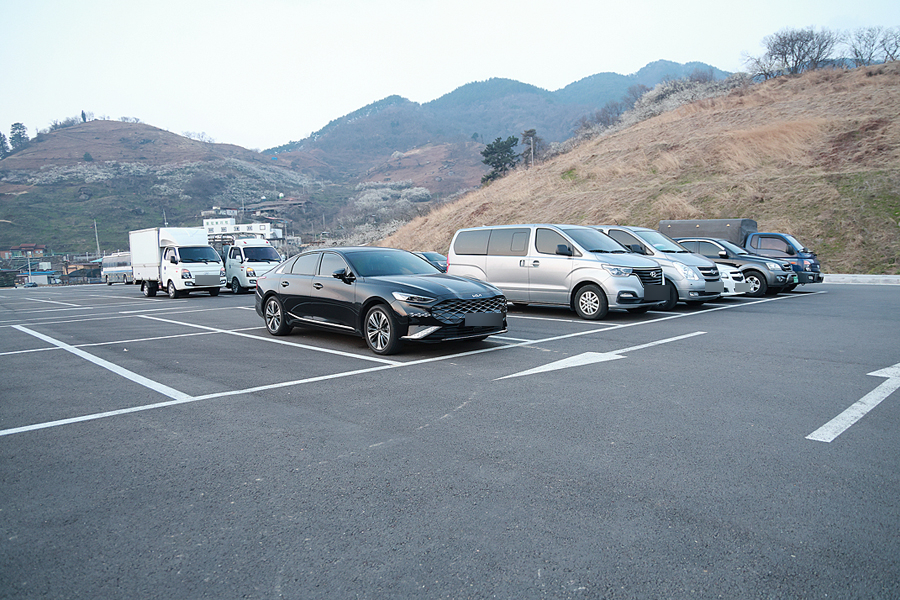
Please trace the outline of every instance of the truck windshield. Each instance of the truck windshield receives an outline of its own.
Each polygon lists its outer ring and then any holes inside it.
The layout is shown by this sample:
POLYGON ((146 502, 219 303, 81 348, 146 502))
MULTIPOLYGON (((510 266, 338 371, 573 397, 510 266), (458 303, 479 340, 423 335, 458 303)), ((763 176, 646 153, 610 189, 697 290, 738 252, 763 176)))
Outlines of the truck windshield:
POLYGON ((785 233, 784 237, 787 242, 794 247, 795 251, 798 253, 804 252, 805 247, 797 240, 791 235, 785 233))
POLYGON ((660 252, 673 253, 689 253, 689 251, 675 241, 661 233, 654 231, 647 231, 640 230, 632 232, 645 242, 660 252))
POLYGON ((273 247, 269 246, 265 246, 263 247, 245 247, 243 250, 246 260, 256 262, 280 262, 281 258, 273 247))
POLYGON ((726 240, 717 240, 719 244, 726 248, 728 250, 736 255, 746 255, 750 254, 744 249, 726 240))
POLYGON ((183 247, 179 249, 180 261, 187 263, 207 263, 214 262, 218 263, 222 261, 219 256, 212 247, 205 246, 199 247, 183 247))
POLYGON ((594 229, 586 228, 561 229, 584 249, 590 252, 599 253, 627 253, 626 249, 616 241, 603 233, 594 229))

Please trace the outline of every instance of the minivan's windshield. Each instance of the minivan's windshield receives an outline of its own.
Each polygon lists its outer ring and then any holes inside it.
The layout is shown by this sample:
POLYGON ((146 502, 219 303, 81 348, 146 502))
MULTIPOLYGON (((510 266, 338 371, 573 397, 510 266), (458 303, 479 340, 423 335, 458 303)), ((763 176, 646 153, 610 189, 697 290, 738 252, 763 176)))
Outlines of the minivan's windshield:
POLYGON ((719 240, 718 243, 720 244, 731 252, 737 255, 748 255, 749 253, 744 249, 732 243, 725 240, 719 240))
POLYGON ((386 249, 382 251, 354 251, 346 252, 345 256, 358 276, 363 277, 393 276, 400 275, 420 275, 442 273, 437 268, 414 254, 403 251, 386 249))
POLYGON ((632 232, 648 244, 660 252, 673 253, 689 253, 689 251, 675 241, 661 233, 654 231, 637 230, 632 232))
POLYGON ((199 247, 183 247, 179 249, 180 261, 188 263, 205 263, 214 262, 218 263, 222 261, 219 256, 213 248, 208 246, 203 246, 199 247))
POLYGON ((584 249, 590 252, 601 253, 627 253, 627 251, 622 245, 603 233, 594 229, 588 228, 563 228, 562 230, 584 249))
POLYGON ((245 257, 247 261, 272 262, 280 262, 281 258, 273 247, 269 246, 264 246, 260 247, 245 247, 243 250, 245 257))

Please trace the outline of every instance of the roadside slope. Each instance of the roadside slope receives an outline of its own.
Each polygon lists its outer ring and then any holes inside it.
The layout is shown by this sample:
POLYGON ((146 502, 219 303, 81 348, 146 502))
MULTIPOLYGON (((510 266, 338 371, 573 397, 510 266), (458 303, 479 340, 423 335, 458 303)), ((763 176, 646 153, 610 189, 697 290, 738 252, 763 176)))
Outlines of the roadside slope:
POLYGON ((530 170, 521 170, 412 221, 381 243, 402 248, 446 251, 456 228, 506 223, 557 222, 584 224, 626 224, 656 227, 660 219, 749 217, 757 220, 761 229, 790 232, 818 252, 826 272, 900 273, 900 63, 896 63, 847 71, 814 71, 798 77, 776 79, 735 91, 726 96, 687 105, 621 131, 584 142, 568 152, 530 170))

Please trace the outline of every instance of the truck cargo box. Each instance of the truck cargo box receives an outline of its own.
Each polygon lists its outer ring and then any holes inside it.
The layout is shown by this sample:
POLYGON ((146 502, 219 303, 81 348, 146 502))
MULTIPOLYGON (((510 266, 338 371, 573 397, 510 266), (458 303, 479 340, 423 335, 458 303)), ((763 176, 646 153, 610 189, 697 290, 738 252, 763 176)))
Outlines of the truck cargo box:
POLYGON ((757 232, 757 221, 750 219, 743 218, 741 219, 712 219, 690 220, 663 220, 659 222, 658 230, 671 238, 686 237, 708 237, 726 240, 740 246, 744 246, 744 242, 749 234, 757 232))

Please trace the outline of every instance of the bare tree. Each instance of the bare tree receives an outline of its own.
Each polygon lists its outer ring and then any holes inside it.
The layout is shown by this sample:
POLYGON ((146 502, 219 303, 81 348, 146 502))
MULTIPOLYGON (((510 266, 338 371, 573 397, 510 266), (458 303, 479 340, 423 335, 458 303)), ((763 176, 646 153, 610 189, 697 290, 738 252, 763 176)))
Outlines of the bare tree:
POLYGON ((848 49, 855 66, 868 66, 878 61, 876 56, 882 36, 883 28, 879 26, 859 28, 845 34, 844 41, 848 49))
POLYGON ((776 77, 779 73, 779 68, 776 60, 767 53, 759 57, 746 56, 744 63, 749 75, 754 79, 760 79, 767 80, 776 77))
POLYGON ((839 38, 835 33, 824 29, 818 32, 811 28, 803 29, 786 29, 764 38, 763 42, 767 49, 766 58, 774 62, 780 71, 787 74, 798 74, 808 70, 818 69, 826 65, 831 59, 831 55, 839 38))
POLYGON ((650 88, 642 84, 636 84, 629 87, 622 99, 623 103, 629 106, 633 106, 646 92, 650 91, 650 88))
POLYGON ((693 71, 689 76, 689 81, 700 83, 707 83, 715 81, 715 74, 712 67, 705 68, 697 67, 693 71))
POLYGON ((894 61, 900 59, 900 27, 895 27, 891 28, 887 28, 882 31, 882 35, 878 45, 883 53, 883 59, 885 62, 894 61))

